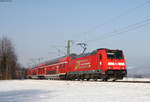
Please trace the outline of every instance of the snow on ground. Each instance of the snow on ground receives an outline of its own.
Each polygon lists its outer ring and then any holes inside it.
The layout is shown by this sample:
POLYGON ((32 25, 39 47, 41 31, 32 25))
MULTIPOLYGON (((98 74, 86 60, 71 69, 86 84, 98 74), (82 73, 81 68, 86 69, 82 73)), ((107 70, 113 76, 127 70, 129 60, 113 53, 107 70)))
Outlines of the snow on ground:
POLYGON ((0 102, 149 102, 150 100, 150 84, 142 83, 124 83, 104 82, 91 82, 83 81, 85 82, 79 81, 64 81, 44 80, 14 80, 12 81, 0 81, 0 102))
POLYGON ((150 78, 130 78, 126 77, 128 78, 125 78, 121 81, 150 81, 150 78))

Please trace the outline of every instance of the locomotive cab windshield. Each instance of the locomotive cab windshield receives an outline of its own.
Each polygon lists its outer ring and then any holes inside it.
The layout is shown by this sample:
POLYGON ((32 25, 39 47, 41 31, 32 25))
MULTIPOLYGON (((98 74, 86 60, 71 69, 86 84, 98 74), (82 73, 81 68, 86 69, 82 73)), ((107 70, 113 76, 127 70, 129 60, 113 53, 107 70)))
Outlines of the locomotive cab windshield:
POLYGON ((108 50, 106 51, 108 59, 124 59, 122 51, 118 50, 108 50))

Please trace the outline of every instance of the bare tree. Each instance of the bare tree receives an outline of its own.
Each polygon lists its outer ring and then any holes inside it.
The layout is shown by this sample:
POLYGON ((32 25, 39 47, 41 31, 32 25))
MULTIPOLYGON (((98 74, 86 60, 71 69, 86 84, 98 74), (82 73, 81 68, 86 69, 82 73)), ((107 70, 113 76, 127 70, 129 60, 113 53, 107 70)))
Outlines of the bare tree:
POLYGON ((17 62, 17 58, 14 47, 11 41, 11 40, 6 37, 2 37, 1 39, 0 37, 0 79, 3 80, 8 79, 12 79, 16 77, 17 62))

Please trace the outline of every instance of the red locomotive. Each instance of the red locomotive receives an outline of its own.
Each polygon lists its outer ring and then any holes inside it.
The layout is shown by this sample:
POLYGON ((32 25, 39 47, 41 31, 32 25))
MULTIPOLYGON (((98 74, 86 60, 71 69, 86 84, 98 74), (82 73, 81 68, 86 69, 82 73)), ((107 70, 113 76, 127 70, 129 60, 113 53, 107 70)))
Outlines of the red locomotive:
POLYGON ((120 50, 113 50, 102 48, 104 49, 99 49, 92 51, 94 52, 78 55, 72 54, 69 56, 67 56, 55 59, 55 60, 48 61, 45 63, 41 64, 38 66, 34 68, 28 69, 27 73, 27 77, 30 78, 49 79, 57 79, 72 80, 79 79, 77 80, 84 79, 88 79, 86 80, 93 79, 95 80, 99 79, 103 79, 101 80, 106 81, 109 79, 117 80, 118 79, 123 79, 127 74, 126 66, 124 56, 122 51, 120 50))

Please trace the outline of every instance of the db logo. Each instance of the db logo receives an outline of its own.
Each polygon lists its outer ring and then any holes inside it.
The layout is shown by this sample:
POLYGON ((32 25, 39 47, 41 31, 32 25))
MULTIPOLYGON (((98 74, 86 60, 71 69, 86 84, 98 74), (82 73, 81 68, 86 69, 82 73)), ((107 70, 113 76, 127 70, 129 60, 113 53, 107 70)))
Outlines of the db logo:
POLYGON ((80 65, 80 62, 77 61, 75 65, 75 69, 79 69, 80 65))

